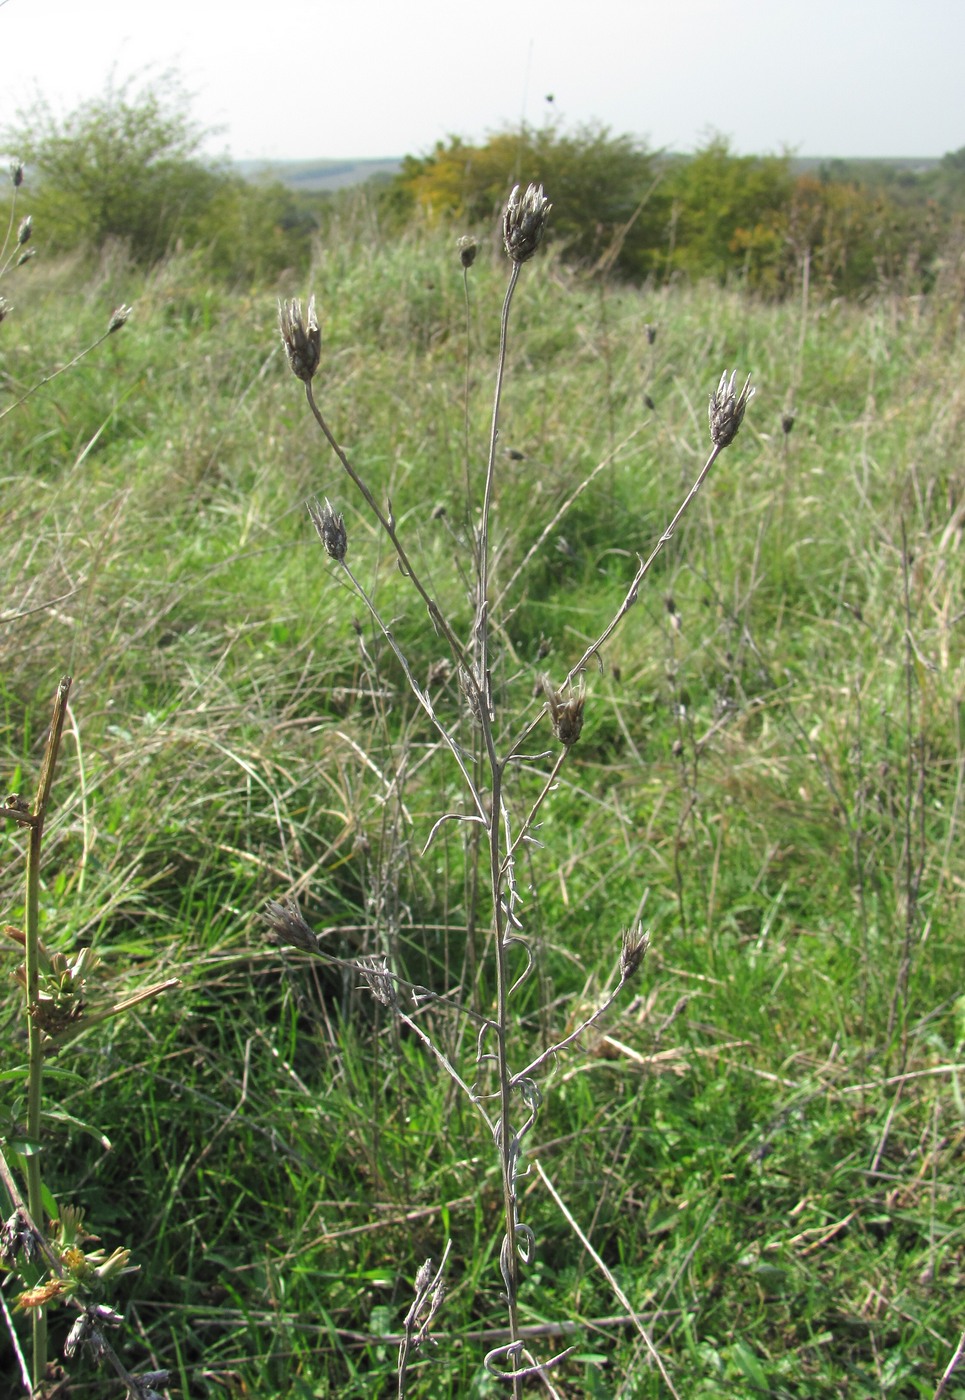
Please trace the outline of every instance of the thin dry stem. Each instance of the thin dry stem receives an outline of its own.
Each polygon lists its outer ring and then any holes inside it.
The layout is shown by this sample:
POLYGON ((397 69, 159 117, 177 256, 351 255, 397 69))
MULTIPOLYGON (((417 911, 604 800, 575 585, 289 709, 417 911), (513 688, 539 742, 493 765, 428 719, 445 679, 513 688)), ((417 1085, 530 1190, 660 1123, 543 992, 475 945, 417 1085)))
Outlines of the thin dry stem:
POLYGON ((534 1159, 534 1166, 557 1206, 597 1267, 606 1279, 613 1291, 632 1319, 671 1394, 676 1400, 680 1397, 646 1328, 611 1271, 594 1248, 560 1196, 538 1159, 534 1159))

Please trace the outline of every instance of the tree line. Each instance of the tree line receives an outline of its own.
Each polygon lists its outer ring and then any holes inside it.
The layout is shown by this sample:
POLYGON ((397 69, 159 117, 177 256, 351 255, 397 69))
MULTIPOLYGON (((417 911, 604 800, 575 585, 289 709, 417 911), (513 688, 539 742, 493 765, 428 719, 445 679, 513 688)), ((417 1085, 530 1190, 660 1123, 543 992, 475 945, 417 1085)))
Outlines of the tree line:
MULTIPOLYGON (((965 217, 965 147, 920 171, 899 163, 831 161, 813 170, 800 170, 790 154, 741 156, 717 135, 690 157, 653 151, 638 139, 592 124, 569 132, 554 124, 541 127, 515 126, 474 145, 454 135, 423 156, 406 156, 397 176, 373 180, 363 189, 377 227, 389 236, 417 223, 446 224, 463 233, 489 226, 514 183, 542 182, 553 201, 550 241, 586 274, 631 280, 738 279, 761 294, 781 298, 807 278, 814 289, 855 298, 885 288, 927 292, 965 217)), ((32 171, 32 213, 48 250, 98 249, 118 239, 135 262, 150 265, 177 249, 195 249, 214 276, 254 283, 309 264, 314 240, 325 236, 359 191, 330 194, 293 190, 277 179, 247 180, 229 165, 202 158, 203 133, 191 121, 181 94, 164 82, 141 90, 120 87, 58 119, 42 101, 3 133, 9 157, 32 171)))

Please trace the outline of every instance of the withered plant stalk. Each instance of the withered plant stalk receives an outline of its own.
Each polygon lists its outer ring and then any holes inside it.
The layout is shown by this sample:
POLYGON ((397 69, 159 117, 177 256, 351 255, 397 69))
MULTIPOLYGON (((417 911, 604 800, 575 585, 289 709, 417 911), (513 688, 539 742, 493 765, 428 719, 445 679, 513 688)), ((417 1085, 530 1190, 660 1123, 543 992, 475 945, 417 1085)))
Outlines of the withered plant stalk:
MULTIPOLYGON (((468 1081, 419 1024, 412 1009, 440 999, 423 987, 413 987, 390 961, 388 950, 359 964, 363 979, 380 1002, 407 1024, 485 1121, 500 1161, 503 1222, 500 1267, 509 1319, 509 1343, 493 1348, 484 1359, 487 1370, 521 1397, 524 1380, 539 1376, 551 1390, 548 1373, 570 1350, 542 1360, 531 1357, 522 1337, 518 1301, 521 1267, 532 1259, 536 1241, 532 1228, 520 1218, 519 1181, 530 1169, 524 1165, 524 1141, 538 1119, 543 1096, 536 1075, 605 1015, 644 960, 650 938, 639 924, 621 933, 617 985, 589 1017, 518 1070, 512 1068, 510 1001, 534 966, 520 913, 516 862, 581 733, 586 700, 585 673, 595 659, 602 668, 601 651, 637 600, 639 587, 701 489, 721 452, 734 440, 753 392, 748 380, 739 391, 735 375, 723 375, 710 400, 710 454, 685 499, 650 552, 643 557, 621 604, 598 636, 570 668, 560 688, 543 679, 544 704, 537 717, 505 736, 507 717, 497 717, 492 675, 495 630, 490 522, 497 485, 497 446, 511 307, 522 269, 540 244, 551 207, 540 187, 530 186, 522 196, 517 185, 503 215, 503 242, 512 265, 502 309, 488 454, 479 503, 474 506, 467 440, 467 518, 470 523, 474 610, 470 637, 462 640, 423 580, 398 534, 390 501, 384 507, 337 441, 316 402, 312 384, 321 360, 321 335, 312 298, 305 317, 297 300, 281 306, 280 329, 292 371, 304 384, 308 405, 328 444, 389 539, 401 569, 424 604, 436 632, 448 646, 472 728, 471 748, 458 738, 459 717, 440 716, 428 690, 419 684, 398 640, 346 560, 348 540, 343 518, 328 502, 310 501, 310 516, 329 557, 338 566, 397 659, 411 691, 459 769, 472 810, 441 814, 427 836, 426 850, 445 822, 468 825, 467 851, 484 863, 491 910, 488 946, 495 979, 495 1015, 483 1015, 473 993, 458 1010, 476 1027, 476 1065, 483 1083, 468 1081), (507 773, 521 763, 542 763, 547 770, 537 794, 517 820, 507 795, 507 773), (524 753, 531 736, 548 717, 558 750, 524 753)), ((429 1322, 442 1298, 437 1289, 441 1275, 427 1262, 416 1281, 416 1300, 407 1318, 399 1366, 399 1395, 405 1394, 405 1375, 414 1346, 428 1335, 429 1322)), ((318 940, 293 901, 270 904, 267 917, 276 941, 320 954, 318 940)), ((494 600, 498 612, 531 557, 529 553, 494 600)), ((554 516, 557 521, 605 464, 601 462, 554 516)), ((464 273, 473 260, 460 243, 464 273)))

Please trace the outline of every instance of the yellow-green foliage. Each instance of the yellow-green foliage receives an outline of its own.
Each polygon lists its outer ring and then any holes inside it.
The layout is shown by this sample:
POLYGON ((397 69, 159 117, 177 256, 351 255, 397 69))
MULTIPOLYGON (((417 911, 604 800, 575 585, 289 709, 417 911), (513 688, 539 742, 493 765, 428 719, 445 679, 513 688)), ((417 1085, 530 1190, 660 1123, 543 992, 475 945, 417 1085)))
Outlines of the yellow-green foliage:
MULTIPOLYGON (((387 200, 394 209, 417 213, 430 224, 452 221, 471 226, 491 223, 514 183, 542 182, 554 205, 550 234, 569 260, 596 270, 613 270, 631 279, 710 276, 722 281, 734 276, 767 295, 782 295, 798 284, 806 265, 814 286, 836 294, 855 295, 897 284, 902 290, 928 289, 943 240, 948 238, 954 205, 927 198, 931 185, 883 184, 872 169, 873 184, 863 183, 856 169, 843 168, 839 177, 793 172, 791 156, 739 156, 717 135, 690 158, 652 152, 630 136, 615 136, 604 127, 588 126, 567 135, 554 125, 537 130, 524 126, 499 132, 477 146, 454 136, 422 158, 407 157, 387 200)), ((938 174, 947 181, 957 168, 953 157, 946 157, 938 174)))

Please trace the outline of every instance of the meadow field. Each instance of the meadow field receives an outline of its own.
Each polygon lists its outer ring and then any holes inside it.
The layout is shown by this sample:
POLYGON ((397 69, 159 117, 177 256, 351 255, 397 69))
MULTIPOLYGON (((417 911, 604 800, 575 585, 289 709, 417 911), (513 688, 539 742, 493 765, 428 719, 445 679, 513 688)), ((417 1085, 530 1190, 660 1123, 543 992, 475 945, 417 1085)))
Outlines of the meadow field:
MULTIPOLYGON (((885 287, 857 302, 819 297, 803 285, 779 304, 715 282, 621 285, 566 267, 550 248, 525 264, 513 302, 492 501, 493 685, 500 733, 536 726, 505 787, 509 810, 529 809, 553 763, 543 677, 558 685, 611 617, 708 456, 707 402, 725 370, 756 386, 743 423, 585 679, 585 719, 519 863, 520 903, 534 971, 510 1003, 513 1052, 522 1065, 576 1029, 620 982, 621 930, 649 929, 647 958, 604 1017, 540 1066, 540 1116, 526 1139, 519 1207, 538 1244, 519 1276, 519 1325, 535 1358, 573 1350, 521 1393, 631 1400, 653 1397, 965 1397, 950 1368, 965 1327, 963 792, 965 785, 965 264, 950 254, 927 297, 885 287)), ((30 268, 0 342, 0 412, 105 330, 115 306, 134 305, 124 329, 0 420, 0 739, 4 792, 34 793, 57 682, 73 677, 44 847, 39 918, 48 949, 96 952, 81 1019, 46 1061, 42 1167, 52 1207, 75 1203, 104 1249, 132 1251, 107 1300, 125 1316, 108 1336, 131 1371, 170 1370, 165 1395, 189 1397, 390 1397, 419 1266, 448 1252, 445 1299, 408 1370, 410 1397, 509 1395, 483 1362, 504 1340, 500 1157, 483 1123, 415 1031, 372 995, 356 964, 374 956, 431 993, 409 1014, 469 1085, 477 1079, 475 1021, 493 1006, 489 909, 474 873, 471 826, 439 817, 463 810, 456 761, 416 700, 393 648, 314 531, 306 503, 315 496, 344 515, 350 564, 437 712, 463 741, 473 729, 457 667, 374 519, 313 421, 278 334, 278 298, 315 296, 322 337, 315 400, 462 637, 472 630, 471 541, 486 456, 507 262, 495 229, 465 278, 452 234, 424 229, 383 238, 361 200, 332 226, 307 275, 226 291, 188 251, 137 271, 119 246, 30 268), (265 907, 295 897, 321 953, 273 943, 265 907), (107 1020, 94 1013, 170 978, 180 984, 107 1020)), ((16 945, 8 939, 0 1005, 0 1139, 13 1165, 23 1158, 26 1033, 16 945)), ((4 922, 23 925, 25 831, 8 820, 0 878, 4 922)), ((74 1398, 125 1393, 82 1351, 68 1366, 74 1398)), ((17 1357, 4 1327, 0 1369, 19 1396, 17 1357)), ((50 1309, 51 1356, 62 1347, 72 1316, 50 1309)))

